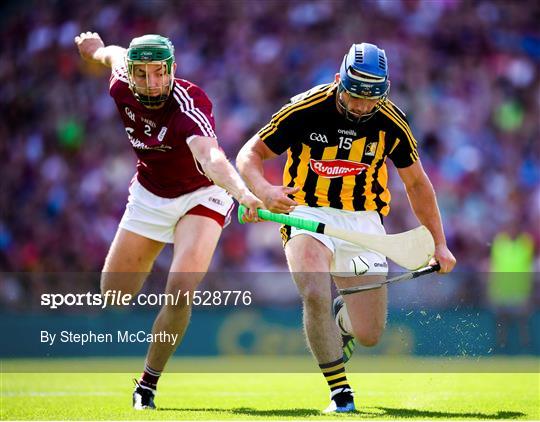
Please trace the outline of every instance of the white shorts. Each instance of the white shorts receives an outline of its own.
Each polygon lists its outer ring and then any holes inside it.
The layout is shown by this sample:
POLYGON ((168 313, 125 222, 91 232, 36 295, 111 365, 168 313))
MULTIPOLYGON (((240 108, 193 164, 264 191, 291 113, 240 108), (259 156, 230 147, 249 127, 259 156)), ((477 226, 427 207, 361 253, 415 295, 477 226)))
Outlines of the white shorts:
MULTIPOLYGON (((388 265, 385 256, 349 242, 322 234, 307 231, 291 227, 289 236, 285 235, 289 239, 301 234, 305 234, 314 237, 326 246, 333 254, 330 271, 332 275, 345 277, 356 276, 352 272, 350 264, 352 259, 357 256, 361 257, 369 264, 369 268, 365 275, 386 275, 388 271, 388 265)), ((347 230, 373 234, 386 234, 379 215, 376 211, 359 211, 355 212, 325 207, 320 207, 297 206, 290 215, 297 217, 318 221, 330 226, 347 230)))
POLYGON ((222 188, 215 185, 204 187, 176 198, 163 198, 152 193, 142 186, 138 181, 134 180, 129 189, 129 196, 125 212, 120 222, 119 227, 156 241, 167 243, 174 243, 174 230, 180 218, 187 214, 205 215, 215 220, 224 227, 230 222, 230 215, 234 206, 234 202, 231 196, 222 188))

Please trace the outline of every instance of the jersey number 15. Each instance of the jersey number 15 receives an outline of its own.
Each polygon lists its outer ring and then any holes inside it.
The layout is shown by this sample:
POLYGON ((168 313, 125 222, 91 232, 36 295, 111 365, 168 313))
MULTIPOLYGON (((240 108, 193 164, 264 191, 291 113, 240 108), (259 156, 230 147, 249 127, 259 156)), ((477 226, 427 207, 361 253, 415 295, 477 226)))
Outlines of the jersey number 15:
POLYGON ((352 146, 353 139, 348 137, 341 137, 343 136, 339 137, 339 148, 343 148, 346 150, 350 150, 352 146))

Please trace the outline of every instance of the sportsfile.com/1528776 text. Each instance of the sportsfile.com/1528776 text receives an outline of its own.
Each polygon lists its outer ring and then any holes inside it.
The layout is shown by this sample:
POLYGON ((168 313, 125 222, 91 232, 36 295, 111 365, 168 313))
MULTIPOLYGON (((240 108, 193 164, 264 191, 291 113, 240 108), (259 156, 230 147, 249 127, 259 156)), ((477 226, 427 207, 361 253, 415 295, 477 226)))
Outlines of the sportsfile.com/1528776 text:
POLYGON ((42 294, 40 304, 51 309, 57 309, 63 306, 97 306, 103 308, 110 306, 127 306, 131 305, 148 306, 179 305, 184 304, 190 306, 249 306, 252 302, 252 292, 248 290, 198 291, 183 291, 179 290, 176 294, 169 293, 151 294, 141 294, 134 296, 130 294, 114 290, 110 290, 103 294, 87 292, 88 293, 70 293, 66 294, 48 293, 42 294))

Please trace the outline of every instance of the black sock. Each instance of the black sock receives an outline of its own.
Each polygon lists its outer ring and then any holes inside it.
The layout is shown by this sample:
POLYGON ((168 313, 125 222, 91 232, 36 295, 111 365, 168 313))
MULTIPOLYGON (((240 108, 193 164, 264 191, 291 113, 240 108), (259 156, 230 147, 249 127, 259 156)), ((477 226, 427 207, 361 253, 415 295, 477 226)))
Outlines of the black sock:
POLYGON ((346 389, 350 390, 350 386, 347 380, 344 367, 343 358, 341 358, 333 362, 322 364, 318 364, 329 386, 331 391, 334 398, 341 395, 344 391, 340 391, 346 389))

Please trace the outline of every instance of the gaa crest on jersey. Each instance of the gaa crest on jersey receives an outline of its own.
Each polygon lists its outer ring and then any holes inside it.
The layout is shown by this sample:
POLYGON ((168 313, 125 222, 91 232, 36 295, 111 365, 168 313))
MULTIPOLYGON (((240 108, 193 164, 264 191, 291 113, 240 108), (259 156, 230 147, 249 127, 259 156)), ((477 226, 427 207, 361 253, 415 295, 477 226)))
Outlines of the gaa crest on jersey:
POLYGON ((320 160, 310 159, 310 168, 318 175, 327 178, 335 178, 349 176, 355 176, 361 173, 370 167, 366 164, 347 160, 338 159, 328 160, 320 160))
POLYGON ((366 145, 364 155, 367 156, 374 156, 376 152, 377 148, 378 142, 370 142, 366 145))
POLYGON ((124 110, 127 116, 134 122, 135 122, 135 114, 130 108, 126 106, 124 110))
POLYGON ((314 132, 312 132, 309 139, 313 141, 324 143, 328 143, 328 139, 325 134, 318 133, 314 132))

